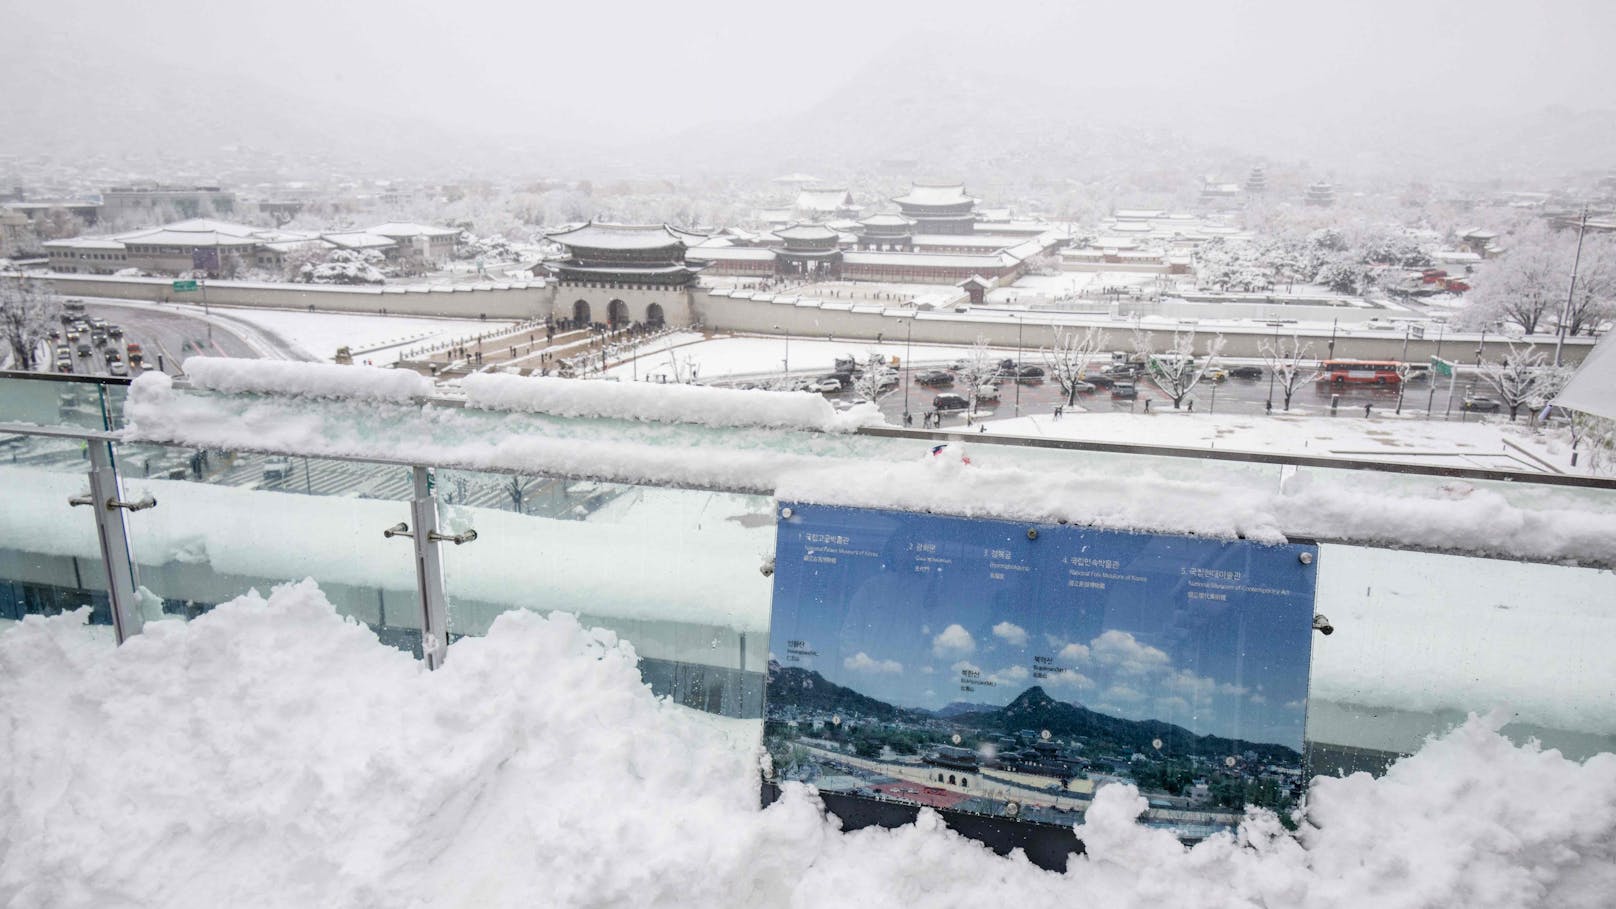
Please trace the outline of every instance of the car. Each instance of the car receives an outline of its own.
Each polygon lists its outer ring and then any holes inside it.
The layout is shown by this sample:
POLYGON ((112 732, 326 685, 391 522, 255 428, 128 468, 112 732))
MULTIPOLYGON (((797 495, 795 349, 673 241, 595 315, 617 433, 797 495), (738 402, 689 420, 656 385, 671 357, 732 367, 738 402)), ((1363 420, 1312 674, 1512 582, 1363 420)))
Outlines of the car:
POLYGON ((1017 371, 1017 378, 1023 380, 1042 380, 1045 376, 1045 370, 1040 366, 1021 366, 1017 371))
POLYGON ((115 347, 110 347, 104 351, 104 358, 109 363, 121 361, 122 357, 115 347))
POLYGON ((1233 378, 1248 379, 1259 379, 1263 377, 1263 368, 1253 365, 1230 366, 1227 370, 1228 376, 1233 378))
POLYGON ((1108 388, 1115 384, 1115 380, 1113 377, 1097 371, 1098 372, 1085 372, 1083 379, 1086 383, 1098 388, 1108 388))
POLYGON ((954 382, 954 375, 942 370, 929 370, 915 376, 915 381, 922 386, 951 386, 954 382))
POLYGON ((81 340, 77 345, 77 355, 82 358, 90 357, 92 353, 92 348, 89 342, 81 340))
POLYGON ((108 343, 108 339, 105 333, 101 331, 93 331, 91 335, 91 340, 94 345, 99 347, 104 346, 108 343))
POLYGON ((1120 379, 1131 379, 1139 373, 1139 368, 1131 364, 1113 364, 1106 367, 1101 371, 1104 375, 1120 379))
POLYGON ((1079 394, 1092 394, 1098 389, 1095 384, 1085 381, 1077 381, 1073 383, 1074 393, 1079 394))
POLYGON ((1500 402, 1493 398, 1480 396, 1472 397, 1467 396, 1462 403, 1462 410, 1471 412, 1490 413, 1500 412, 1501 408, 1500 402))
POLYGON ((1130 382, 1115 382, 1111 389, 1111 396, 1116 399, 1134 399, 1138 397, 1138 393, 1137 386, 1130 382))
POLYGON ((124 377, 129 375, 129 368, 124 362, 116 360, 108 361, 107 368, 110 375, 120 377, 124 377))
POLYGON ((933 398, 933 409, 940 412, 969 410, 970 406, 969 400, 964 396, 953 393, 942 393, 933 398))
POLYGON ((56 371, 60 373, 70 373, 74 372, 74 367, 71 359, 67 360, 57 360, 55 366, 56 371))
POLYGON ((120 325, 112 324, 107 326, 107 332, 110 337, 115 338, 121 338, 123 335, 123 330, 120 325))
POLYGON ((840 379, 833 377, 826 377, 815 380, 809 387, 809 390, 825 393, 834 393, 842 391, 844 387, 840 379))
POLYGON ((282 482, 291 477, 292 466, 289 458, 282 456, 271 456, 264 459, 263 466, 263 479, 267 482, 282 482))
POLYGON ((1000 401, 1000 391, 998 385, 991 383, 986 383, 978 387, 976 397, 978 402, 994 403, 1000 401))
POLYGON ((51 328, 48 333, 48 339, 54 342, 61 340, 62 334, 60 330, 55 328, 51 328))
POLYGON ((1224 369, 1220 367, 1208 367, 1203 374, 1203 378, 1208 381, 1217 382, 1225 381, 1228 377, 1229 373, 1224 369))

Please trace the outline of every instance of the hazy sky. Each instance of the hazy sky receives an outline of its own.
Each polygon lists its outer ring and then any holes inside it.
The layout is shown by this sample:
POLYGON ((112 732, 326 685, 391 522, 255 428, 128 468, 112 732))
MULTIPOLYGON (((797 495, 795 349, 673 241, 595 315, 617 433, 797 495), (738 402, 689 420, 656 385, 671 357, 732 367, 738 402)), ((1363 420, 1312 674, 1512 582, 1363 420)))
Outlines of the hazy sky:
POLYGON ((1077 113, 1237 134, 1240 124, 1308 124, 1387 108, 1445 118, 1525 111, 1549 105, 1616 108, 1610 50, 1616 34, 1616 4, 1605 2, 1418 2, 1005 2, 998 0, 747 2, 393 2, 281 0, 225 4, 210 0, 147 0, 141 3, 0 1, 0 67, 12 89, 51 96, 63 67, 83 65, 132 89, 178 67, 192 78, 232 84, 242 79, 289 97, 358 100, 436 124, 534 136, 588 130, 604 137, 646 139, 689 124, 753 119, 807 108, 857 77, 924 82, 926 67, 959 68, 1051 92, 1051 115, 1077 113))

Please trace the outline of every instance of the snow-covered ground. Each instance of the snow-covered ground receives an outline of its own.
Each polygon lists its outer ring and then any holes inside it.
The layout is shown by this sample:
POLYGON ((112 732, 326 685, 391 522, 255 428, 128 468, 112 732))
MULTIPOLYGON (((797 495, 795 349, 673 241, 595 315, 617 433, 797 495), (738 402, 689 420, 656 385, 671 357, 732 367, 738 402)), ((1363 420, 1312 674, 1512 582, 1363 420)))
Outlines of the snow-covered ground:
POLYGON ((154 622, 137 641, 116 650, 89 638, 70 616, 29 620, 0 633, 0 812, 0 903, 17 906, 543 905, 548 906, 978 906, 1004 903, 1107 906, 1464 907, 1607 907, 1616 877, 1616 756, 1606 753, 1581 763, 1497 736, 1495 719, 1472 720, 1376 778, 1316 778, 1299 831, 1287 833, 1272 814, 1252 812, 1238 835, 1220 834, 1188 850, 1167 833, 1134 823, 1145 802, 1130 786, 1103 786, 1078 833, 1088 851, 1061 874, 1038 870, 1017 853, 1004 858, 949 831, 930 810, 902 829, 841 833, 808 787, 790 783, 781 803, 758 810, 759 723, 710 717, 652 696, 639 679, 632 650, 609 633, 585 629, 568 615, 505 614, 485 637, 458 640, 437 673, 335 614, 311 581, 229 603, 191 622, 154 622))
POLYGON ((453 338, 467 337, 501 328, 509 323, 495 320, 446 319, 248 308, 223 309, 213 306, 212 315, 225 323, 242 322, 273 333, 318 360, 332 360, 340 346, 349 346, 356 362, 370 362, 380 365, 396 362, 403 350, 453 338))
MULTIPOLYGON (((703 380, 734 376, 763 376, 780 373, 787 363, 792 374, 829 372, 837 358, 851 356, 862 362, 872 352, 907 363, 946 365, 966 355, 969 346, 905 344, 903 338, 886 338, 880 343, 868 340, 832 340, 795 336, 788 339, 782 335, 773 337, 741 336, 716 338, 672 348, 671 353, 698 366, 697 375, 703 380)), ((660 371, 673 373, 669 363, 670 351, 659 344, 641 352, 636 368, 642 377, 660 371)), ((608 375, 626 379, 631 375, 631 364, 624 363, 609 369, 608 375)), ((1015 347, 995 350, 1006 357, 1015 357, 1015 347)), ((1023 357, 1037 352, 1024 350, 1023 357)))
POLYGON ((1048 414, 981 421, 990 434, 1119 443, 1148 444, 1273 454, 1416 463, 1443 466, 1497 468, 1544 471, 1552 464, 1556 472, 1569 471, 1569 444, 1559 431, 1534 431, 1524 421, 1513 424, 1503 420, 1452 422, 1382 415, 1369 418, 1272 415, 1199 414, 1165 407, 1148 413, 1067 413, 1059 420, 1048 414))

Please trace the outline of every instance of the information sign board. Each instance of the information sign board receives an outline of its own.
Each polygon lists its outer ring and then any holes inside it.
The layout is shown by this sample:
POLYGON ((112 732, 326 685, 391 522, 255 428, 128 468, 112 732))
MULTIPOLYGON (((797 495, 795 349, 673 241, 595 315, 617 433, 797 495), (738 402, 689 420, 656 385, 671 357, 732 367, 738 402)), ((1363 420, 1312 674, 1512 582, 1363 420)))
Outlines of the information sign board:
POLYGON ((176 292, 192 292, 198 290, 198 282, 195 280, 176 280, 172 282, 172 290, 176 292))
POLYGON ((1306 785, 1302 755, 1318 551, 1312 544, 1279 545, 886 511, 788 504, 778 525, 765 732, 774 781, 806 781, 825 791, 1060 826, 1080 821, 1098 785, 1133 782, 1150 803, 1144 820, 1193 839, 1237 825, 1247 804, 1287 811, 1306 785))

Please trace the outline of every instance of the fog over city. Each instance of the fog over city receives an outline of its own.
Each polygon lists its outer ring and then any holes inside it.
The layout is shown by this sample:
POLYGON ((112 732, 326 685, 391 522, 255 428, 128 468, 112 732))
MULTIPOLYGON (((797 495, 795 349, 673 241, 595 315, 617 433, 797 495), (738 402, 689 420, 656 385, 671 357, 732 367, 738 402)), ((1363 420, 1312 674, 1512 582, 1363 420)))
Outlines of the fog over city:
POLYGON ((8 89, 0 100, 0 152, 50 151, 224 162, 236 147, 284 156, 325 154, 378 170, 589 176, 616 172, 758 174, 793 166, 843 173, 898 154, 951 174, 980 170, 994 160, 1079 179, 1100 168, 1082 149, 1104 149, 1149 167, 1165 161, 1211 166, 1242 156, 1304 161, 1334 177, 1529 178, 1608 163, 1616 126, 1616 84, 1607 67, 1616 9, 1599 2, 1352 3, 1348 4, 878 3, 531 4, 480 2, 428 6, 373 3, 8 3, 0 11, 0 48, 8 89))

